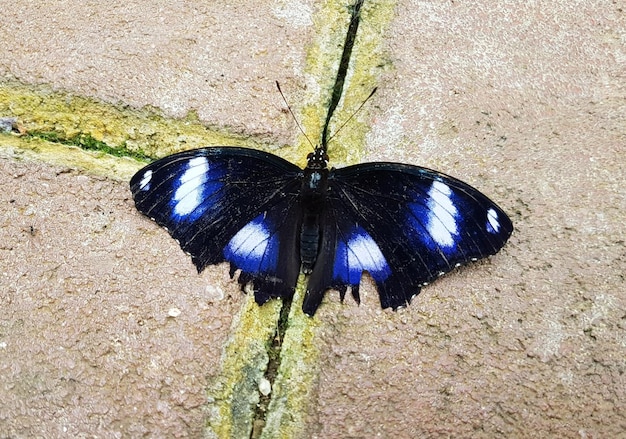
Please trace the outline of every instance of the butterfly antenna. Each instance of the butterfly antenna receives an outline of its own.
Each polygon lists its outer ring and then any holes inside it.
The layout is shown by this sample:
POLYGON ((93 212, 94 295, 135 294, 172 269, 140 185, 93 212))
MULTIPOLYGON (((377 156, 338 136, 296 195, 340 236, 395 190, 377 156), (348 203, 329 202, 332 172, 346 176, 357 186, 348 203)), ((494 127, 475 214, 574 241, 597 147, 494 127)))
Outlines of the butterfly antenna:
POLYGON ((347 32, 342 55, 340 62, 338 71, 331 98, 330 104, 323 130, 321 144, 323 151, 327 152, 328 136, 328 127, 333 114, 341 98, 346 77, 352 50, 354 45, 360 20, 360 12, 364 0, 357 0, 353 7, 351 21, 347 32))
POLYGON ((299 123, 296 117, 286 99, 280 87, 280 85, 278 81, 276 81, 276 85, 281 96, 286 105, 286 106, 293 118, 297 126, 301 132, 307 140, 314 150, 316 148, 308 137, 299 123))
POLYGON ((362 108, 367 102, 375 93, 377 91, 377 87, 375 87, 369 95, 352 114, 328 139, 327 141, 330 142, 350 121, 362 108))

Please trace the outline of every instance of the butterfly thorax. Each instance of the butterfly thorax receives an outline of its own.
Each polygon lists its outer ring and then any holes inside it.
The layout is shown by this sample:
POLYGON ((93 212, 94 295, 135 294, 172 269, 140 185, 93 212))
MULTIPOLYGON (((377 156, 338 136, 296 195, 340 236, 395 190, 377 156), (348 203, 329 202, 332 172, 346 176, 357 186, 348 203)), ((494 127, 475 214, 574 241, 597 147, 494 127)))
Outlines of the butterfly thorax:
POLYGON ((302 221, 300 231, 300 255, 302 266, 302 272, 308 274, 311 272, 318 255, 321 235, 320 226, 322 217, 326 203, 326 197, 328 189, 328 180, 329 170, 327 166, 328 161, 328 157, 322 148, 316 148, 315 152, 309 154, 308 159, 307 166, 304 170, 300 195, 300 201, 302 208, 302 221))

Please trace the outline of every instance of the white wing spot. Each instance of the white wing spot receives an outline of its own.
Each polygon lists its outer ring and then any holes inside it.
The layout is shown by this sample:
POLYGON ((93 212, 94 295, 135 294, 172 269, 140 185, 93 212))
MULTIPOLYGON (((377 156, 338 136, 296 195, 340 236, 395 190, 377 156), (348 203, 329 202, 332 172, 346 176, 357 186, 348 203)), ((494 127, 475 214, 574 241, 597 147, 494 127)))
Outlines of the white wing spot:
POLYGON ((380 272, 384 271, 388 268, 388 264, 375 241, 367 234, 359 234, 348 241, 348 267, 359 267, 370 272, 380 272))
POLYGON ((492 208, 490 208, 487 213, 487 231, 491 233, 498 233, 500 230, 500 225, 497 212, 492 208))
POLYGON ((428 203, 429 210, 427 227, 430 234, 437 243, 445 247, 450 247, 454 245, 454 235, 458 234, 458 229, 456 219, 458 212, 451 199, 451 190, 447 185, 439 181, 434 181, 428 193, 429 198, 428 203))
POLYGON ((263 256, 266 250, 269 241, 270 235, 268 230, 262 222, 250 222, 239 231, 230 241, 225 249, 226 253, 231 253, 247 259, 251 259, 260 260, 263 256))
POLYGON ((207 157, 197 157, 190 160, 188 164, 188 168, 180 178, 180 185, 177 189, 173 198, 177 203, 174 209, 175 213, 179 215, 187 215, 194 211, 202 201, 202 185, 206 179, 206 174, 209 170, 207 157), (195 180, 200 177, 204 177, 201 180, 195 180))
POLYGON ((141 181, 140 182, 139 189, 143 191, 146 191, 150 189, 150 184, 153 173, 153 171, 151 170, 147 170, 144 174, 141 181))

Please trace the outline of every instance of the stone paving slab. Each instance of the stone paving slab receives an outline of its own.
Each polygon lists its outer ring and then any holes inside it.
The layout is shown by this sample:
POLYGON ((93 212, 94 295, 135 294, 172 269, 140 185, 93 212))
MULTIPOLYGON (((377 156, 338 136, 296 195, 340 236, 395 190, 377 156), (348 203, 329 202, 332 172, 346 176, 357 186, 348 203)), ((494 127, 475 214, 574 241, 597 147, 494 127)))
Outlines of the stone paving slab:
POLYGON ((375 85, 379 92, 331 144, 331 161, 338 166, 363 161, 388 160, 419 164, 459 177, 494 198, 512 217, 516 230, 501 254, 455 271, 429 286, 403 311, 380 310, 376 292, 369 282, 361 288, 361 307, 330 292, 313 320, 303 317, 294 304, 284 342, 282 367, 263 421, 248 413, 260 399, 254 388, 265 370, 240 372, 254 364, 264 368, 270 358, 261 349, 257 364, 242 360, 276 323, 277 303, 258 309, 229 278, 226 266, 212 267, 198 276, 189 259, 165 232, 135 211, 126 182, 142 161, 92 152, 30 133, 56 132, 122 151, 157 156, 199 145, 244 144, 271 151, 301 164, 308 147, 274 88, 278 79, 308 135, 316 142, 346 25, 345 3, 293 1, 253 2, 3 2, 0 29, 0 117, 16 117, 16 132, 0 135, 0 437, 243 437, 252 436, 317 438, 424 437, 619 437, 626 429, 625 243, 623 221, 626 205, 623 183, 626 172, 626 12, 621 2, 402 2, 366 1, 355 62, 338 118, 347 118, 375 85), (239 385, 251 393, 227 393, 239 385))

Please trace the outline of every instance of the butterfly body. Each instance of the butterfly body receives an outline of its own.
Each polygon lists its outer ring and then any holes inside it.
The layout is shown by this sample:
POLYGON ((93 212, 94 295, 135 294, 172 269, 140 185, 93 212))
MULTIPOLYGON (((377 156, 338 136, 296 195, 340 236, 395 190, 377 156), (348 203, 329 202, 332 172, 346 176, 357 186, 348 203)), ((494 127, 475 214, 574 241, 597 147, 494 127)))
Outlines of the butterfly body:
POLYGON ((302 265, 302 271, 305 275, 311 273, 319 252, 321 225, 325 207, 328 188, 328 181, 329 171, 327 166, 328 158, 321 148, 317 148, 314 153, 309 154, 306 168, 304 169, 300 196, 300 202, 302 210, 302 222, 300 226, 300 257, 302 265))
POLYGON ((252 285, 257 303, 262 304, 273 297, 292 298, 300 270, 309 277, 302 311, 309 315, 314 314, 328 289, 339 290, 342 300, 348 288, 359 302, 359 286, 363 272, 368 272, 376 284, 383 308, 404 306, 428 283, 459 265, 496 253, 504 244, 513 230, 510 220, 498 206, 477 190, 459 180, 425 168, 397 163, 375 162, 329 170, 325 148, 319 147, 309 155, 306 168, 302 169, 274 155, 251 149, 231 147, 215 147, 182 152, 159 160, 145 167, 134 176, 130 185, 137 208, 165 228, 191 257, 199 272, 212 263, 230 262, 232 278, 239 269, 238 281, 243 288, 252 285))

